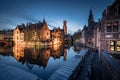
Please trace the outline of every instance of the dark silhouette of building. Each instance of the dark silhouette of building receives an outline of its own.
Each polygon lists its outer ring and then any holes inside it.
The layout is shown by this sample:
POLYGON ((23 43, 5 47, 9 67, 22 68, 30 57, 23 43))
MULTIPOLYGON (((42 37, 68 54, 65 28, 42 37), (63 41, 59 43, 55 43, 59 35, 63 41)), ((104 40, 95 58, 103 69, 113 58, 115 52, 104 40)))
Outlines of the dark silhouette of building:
POLYGON ((94 37, 94 29, 96 24, 97 24, 94 20, 94 15, 93 17, 92 9, 90 9, 88 20, 88 26, 85 25, 83 28, 82 33, 82 41, 84 45, 91 47, 93 47, 94 37))

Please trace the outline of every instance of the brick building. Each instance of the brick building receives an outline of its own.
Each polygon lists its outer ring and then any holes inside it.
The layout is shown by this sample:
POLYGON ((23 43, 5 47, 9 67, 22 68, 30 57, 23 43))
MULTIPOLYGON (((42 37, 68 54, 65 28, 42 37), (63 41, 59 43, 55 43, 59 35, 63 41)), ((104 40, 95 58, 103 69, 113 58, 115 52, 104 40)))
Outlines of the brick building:
POLYGON ((34 23, 36 24, 28 23, 27 25, 21 24, 23 25, 18 25, 14 30, 13 37, 14 35, 14 40, 15 44, 23 44, 28 45, 26 44, 30 45, 28 44, 32 45, 39 44, 44 45, 59 44, 63 43, 64 39, 64 35, 68 34, 67 33, 67 28, 66 23, 68 22, 64 21, 63 24, 63 29, 57 28, 55 28, 52 30, 49 29, 47 24, 44 18, 43 21, 44 22, 34 23))

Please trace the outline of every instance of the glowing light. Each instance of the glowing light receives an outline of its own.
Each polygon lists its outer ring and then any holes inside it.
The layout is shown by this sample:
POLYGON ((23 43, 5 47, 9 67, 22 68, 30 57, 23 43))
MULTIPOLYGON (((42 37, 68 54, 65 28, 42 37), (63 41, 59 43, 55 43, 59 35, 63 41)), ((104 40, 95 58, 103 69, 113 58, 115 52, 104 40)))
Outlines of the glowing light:
POLYGON ((59 44, 60 42, 58 38, 54 38, 53 43, 54 44, 59 44))
POLYGON ((111 46, 110 49, 112 51, 114 51, 114 46, 111 46))
POLYGON ((117 47, 117 51, 120 51, 120 47, 117 47))

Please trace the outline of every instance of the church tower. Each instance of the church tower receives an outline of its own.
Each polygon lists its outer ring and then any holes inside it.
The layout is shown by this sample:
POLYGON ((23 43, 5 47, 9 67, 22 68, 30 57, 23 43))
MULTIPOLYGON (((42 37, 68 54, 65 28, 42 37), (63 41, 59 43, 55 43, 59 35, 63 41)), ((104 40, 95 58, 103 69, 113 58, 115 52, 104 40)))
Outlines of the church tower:
POLYGON ((63 26, 64 34, 67 34, 67 21, 65 19, 63 22, 63 26))
POLYGON ((91 8, 90 10, 88 20, 88 29, 90 32, 91 34, 93 29, 94 29, 95 23, 93 15, 91 8))
POLYGON ((94 23, 94 19, 92 11, 92 9, 90 9, 88 21, 88 26, 90 26, 94 23))

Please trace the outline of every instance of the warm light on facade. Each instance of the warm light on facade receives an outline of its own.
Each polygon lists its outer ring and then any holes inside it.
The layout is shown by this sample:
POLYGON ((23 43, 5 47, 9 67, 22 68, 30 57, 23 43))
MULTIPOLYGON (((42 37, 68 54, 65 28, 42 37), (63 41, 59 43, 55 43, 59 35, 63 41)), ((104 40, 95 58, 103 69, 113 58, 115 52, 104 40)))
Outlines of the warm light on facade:
POLYGON ((120 41, 117 41, 117 51, 120 51, 120 41))
POLYGON ((110 41, 110 49, 111 51, 115 51, 115 41, 110 41))
POLYGON ((117 47, 117 51, 120 51, 120 47, 117 47))
POLYGON ((53 45, 53 50, 57 50, 60 49, 60 45, 56 44, 57 45, 53 45))
POLYGON ((112 51, 114 51, 114 46, 111 46, 110 49, 112 51))
POLYGON ((112 41, 111 40, 110 45, 114 45, 114 42, 112 41))
POLYGON ((60 42, 59 38, 54 38, 53 43, 54 44, 60 44, 60 42))

